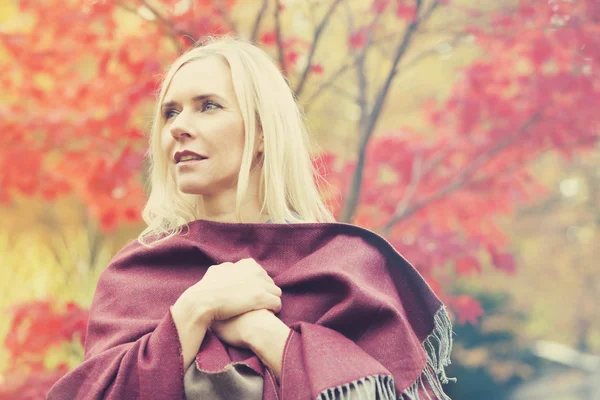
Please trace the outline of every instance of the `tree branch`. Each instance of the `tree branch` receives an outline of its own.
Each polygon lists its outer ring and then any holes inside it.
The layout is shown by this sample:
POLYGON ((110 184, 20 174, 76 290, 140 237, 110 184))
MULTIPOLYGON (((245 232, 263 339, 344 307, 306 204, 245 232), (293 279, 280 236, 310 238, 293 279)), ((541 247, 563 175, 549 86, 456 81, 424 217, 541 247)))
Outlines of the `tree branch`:
MULTIPOLYGON (((356 58, 353 63, 348 63, 343 65, 331 75, 329 77, 326 81, 322 83, 306 102, 305 108, 308 109, 311 103, 312 103, 326 90, 334 86, 336 81, 348 70, 356 65, 356 58)), ((424 51, 402 65, 403 66, 396 71, 399 73, 409 69, 425 58, 434 54, 437 53, 436 47, 433 47, 424 51)), ((465 36, 464 34, 462 35, 458 35, 451 40, 450 43, 454 44, 458 43, 461 38, 465 36)), ((373 41, 374 46, 382 41, 373 41)), ((382 40, 389 40, 389 37, 382 40)))
POLYGON ((307 62, 300 79, 299 82, 294 91, 297 97, 299 97, 304 87, 311 69, 312 61, 319 41, 326 26, 329 21, 331 16, 339 4, 343 0, 334 0, 327 11, 325 15, 321 21, 316 28, 314 33, 313 38, 309 52, 307 62))
POLYGON ((268 0, 263 0, 262 6, 261 7, 256 17, 253 27, 252 32, 250 37, 252 42, 255 43, 257 40, 258 33, 260 29, 260 25, 265 14, 268 6, 268 0))
POLYGON ((332 74, 329 77, 313 94, 305 103, 305 110, 307 110, 320 94, 321 94, 327 89, 333 86, 335 83, 350 67, 355 65, 354 63, 350 62, 343 65, 336 71, 332 74))
POLYGON ((395 224, 429 204, 442 198, 459 189, 482 167, 486 164, 498 154, 509 146, 520 137, 521 133, 524 132, 539 119, 539 113, 536 113, 521 127, 516 135, 506 137, 489 150, 478 157, 474 160, 460 173, 450 182, 440 190, 426 197, 410 206, 407 204, 399 206, 395 214, 382 229, 383 235, 388 234, 395 224))
MULTIPOLYGON (((191 36, 184 32, 176 30, 174 24, 160 13, 157 9, 152 6, 145 0, 140 0, 145 8, 150 12, 157 21, 159 27, 169 38, 172 42, 179 53, 183 51, 175 35, 179 33, 180 34, 191 36)), ((145 19, 138 11, 138 10, 126 4, 122 1, 117 1, 116 5, 122 9, 136 15, 141 18, 145 19)))
MULTIPOLYGON (((438 53, 438 44, 434 47, 426 50, 417 55, 413 58, 404 63, 400 69, 399 65, 396 72, 398 72, 402 70, 406 70, 412 67, 419 62, 425 58, 431 55, 438 53)), ((453 49, 461 40, 469 35, 463 32, 462 33, 458 33, 448 40, 444 42, 452 45, 453 49)))
MULTIPOLYGON (((372 21, 368 24, 367 35, 365 43, 360 52, 355 57, 357 84, 359 91, 358 98, 358 102, 361 112, 359 120, 359 132, 363 132, 364 124, 367 120, 367 117, 369 113, 369 106, 367 97, 368 93, 368 82, 365 63, 367 52, 371 47, 375 30, 381 17, 382 13, 376 13, 372 21)), ((349 26, 352 30, 354 25, 352 15, 347 7, 348 12, 349 26)))
POLYGON ((346 89, 334 84, 331 85, 333 91, 334 91, 339 95, 355 103, 360 104, 360 99, 352 93, 350 92, 346 89))
POLYGON ((422 178, 425 174, 423 170, 423 158, 421 154, 417 154, 413 162, 411 174, 411 180, 407 187, 403 196, 397 208, 403 209, 408 207, 414 196, 422 178))
MULTIPOLYGON (((433 10, 439 5, 435 0, 432 5, 420 18, 418 17, 412 22, 408 26, 402 40, 396 50, 390 70, 383 85, 377 94, 373 108, 371 112, 366 113, 366 121, 360 121, 360 135, 359 150, 356 167, 352 178, 352 182, 342 210, 341 218, 341 222, 351 222, 357 206, 362 184, 363 171, 366 159, 366 148, 374 130, 377 121, 380 115, 392 82, 397 72, 397 66, 409 47, 411 40, 420 24, 432 14, 433 10)), ((422 0, 416 0, 416 15, 418 15, 422 5, 422 0)))
POLYGON ((275 10, 274 14, 275 20, 275 25, 276 39, 278 54, 278 58, 280 66, 282 73, 287 77, 288 73, 286 69, 285 60, 283 49, 281 30, 280 17, 280 0, 275 0, 275 10))

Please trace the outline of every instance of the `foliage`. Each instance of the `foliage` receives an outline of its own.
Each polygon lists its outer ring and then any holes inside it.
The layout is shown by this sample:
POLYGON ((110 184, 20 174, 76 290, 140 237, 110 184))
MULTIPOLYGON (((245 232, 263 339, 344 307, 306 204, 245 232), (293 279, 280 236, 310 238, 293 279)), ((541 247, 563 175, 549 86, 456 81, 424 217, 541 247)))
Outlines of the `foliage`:
MULTIPOLYGON (((0 399, 20 398, 33 399, 44 398, 47 391, 55 381, 68 371, 69 365, 65 362, 60 362, 56 365, 47 365, 50 353, 58 347, 62 347, 66 344, 79 353, 85 340, 86 327, 88 316, 88 311, 71 302, 67 303, 62 309, 58 309, 53 300, 40 300, 20 304, 11 310, 12 321, 10 330, 4 342, 5 349, 9 352, 11 364, 9 368, 10 373, 5 378, 5 384, 0 385, 0 399)), ((77 353, 77 358, 81 359, 82 354, 77 353)))

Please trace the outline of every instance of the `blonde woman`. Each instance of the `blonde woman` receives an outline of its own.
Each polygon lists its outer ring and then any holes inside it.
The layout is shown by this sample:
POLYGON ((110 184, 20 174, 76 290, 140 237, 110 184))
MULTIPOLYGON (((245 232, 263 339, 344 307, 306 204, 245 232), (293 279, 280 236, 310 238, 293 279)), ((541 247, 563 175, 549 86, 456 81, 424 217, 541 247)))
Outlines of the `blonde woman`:
POLYGON ((320 399, 447 398, 439 384, 448 382, 443 369, 449 362, 451 327, 443 305, 417 273, 384 239, 369 231, 350 225, 336 223, 318 194, 303 119, 290 88, 272 60, 260 48, 239 39, 224 37, 206 40, 177 59, 166 74, 159 96, 150 140, 151 192, 142 216, 149 227, 120 251, 101 276, 90 312, 84 362, 59 381, 49 393, 48 399, 320 399))

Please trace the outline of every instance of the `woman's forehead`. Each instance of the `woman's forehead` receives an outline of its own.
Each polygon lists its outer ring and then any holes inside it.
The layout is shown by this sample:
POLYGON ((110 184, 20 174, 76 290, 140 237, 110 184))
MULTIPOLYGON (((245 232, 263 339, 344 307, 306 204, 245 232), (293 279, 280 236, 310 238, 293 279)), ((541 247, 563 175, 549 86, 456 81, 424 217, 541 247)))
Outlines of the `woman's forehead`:
POLYGON ((170 84, 164 99, 165 102, 176 101, 201 95, 215 94, 224 98, 228 98, 234 93, 229 65, 219 57, 213 56, 193 60, 183 65, 175 74, 170 84))

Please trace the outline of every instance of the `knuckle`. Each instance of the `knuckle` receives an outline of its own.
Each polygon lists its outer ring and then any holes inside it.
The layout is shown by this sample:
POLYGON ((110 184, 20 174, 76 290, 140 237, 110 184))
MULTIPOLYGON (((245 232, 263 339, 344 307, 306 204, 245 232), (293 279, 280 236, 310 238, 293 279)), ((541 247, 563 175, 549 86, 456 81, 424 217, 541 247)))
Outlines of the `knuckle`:
POLYGON ((256 272, 259 277, 267 279, 267 281, 271 281, 272 280, 271 278, 265 270, 261 268, 262 269, 257 270, 256 272))
POLYGON ((264 301, 266 296, 265 297, 265 292, 261 291, 257 291, 254 295, 253 297, 256 303, 257 302, 262 302, 264 301))
POLYGON ((229 268, 233 265, 231 262, 226 262, 216 265, 212 266, 211 268, 216 268, 220 269, 229 268))

